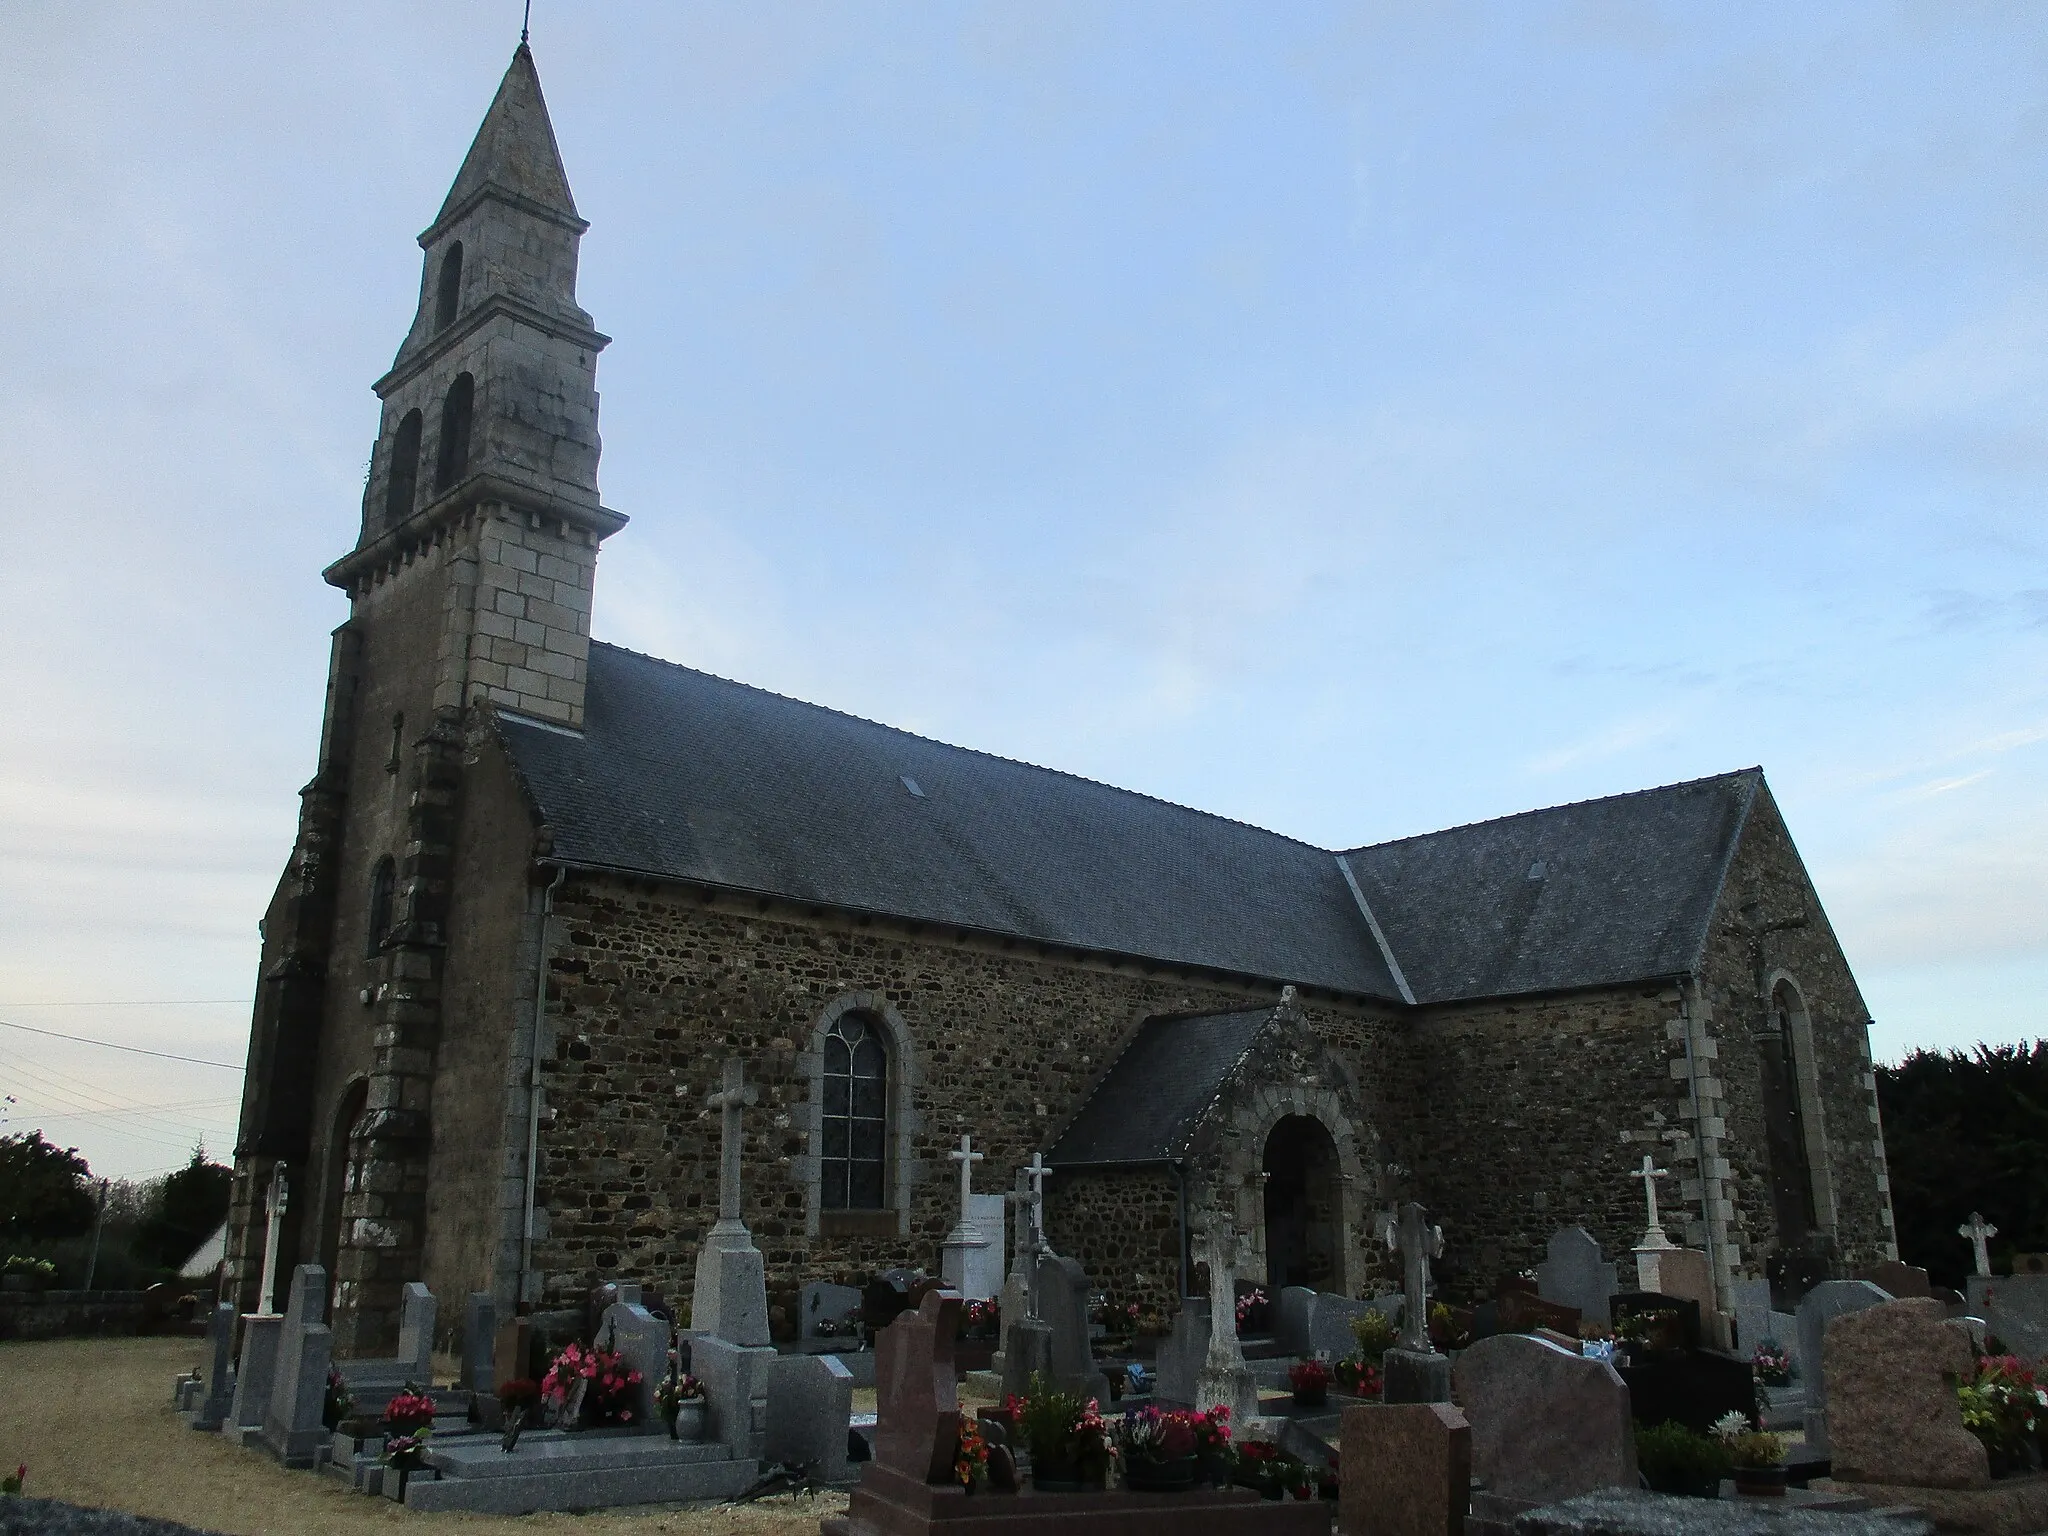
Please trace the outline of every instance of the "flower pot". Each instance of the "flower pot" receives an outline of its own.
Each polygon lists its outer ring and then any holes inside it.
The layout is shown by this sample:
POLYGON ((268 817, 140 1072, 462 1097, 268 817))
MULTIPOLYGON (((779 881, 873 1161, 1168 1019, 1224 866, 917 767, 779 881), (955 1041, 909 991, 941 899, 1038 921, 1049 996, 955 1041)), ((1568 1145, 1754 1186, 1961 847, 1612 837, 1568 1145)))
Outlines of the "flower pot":
POLYGON ((1227 1453, 1202 1454, 1198 1459, 1198 1478, 1202 1483, 1219 1488, 1229 1487, 1231 1479, 1231 1461, 1227 1453))
POLYGON ((671 1425, 671 1434, 674 1439, 685 1442, 697 1442, 703 1438, 705 1430, 705 1402, 701 1399, 691 1399, 679 1403, 671 1425))
POLYGON ((1156 1459, 1132 1459, 1125 1467, 1124 1481, 1127 1488, 1135 1492, 1177 1492, 1190 1490, 1196 1483, 1197 1461, 1194 1456, 1156 1459))
POLYGON ((1784 1497, 1787 1485, 1788 1469, 1784 1464, 1771 1466, 1753 1467, 1735 1466, 1732 1476, 1738 1494, 1759 1497, 1784 1497))

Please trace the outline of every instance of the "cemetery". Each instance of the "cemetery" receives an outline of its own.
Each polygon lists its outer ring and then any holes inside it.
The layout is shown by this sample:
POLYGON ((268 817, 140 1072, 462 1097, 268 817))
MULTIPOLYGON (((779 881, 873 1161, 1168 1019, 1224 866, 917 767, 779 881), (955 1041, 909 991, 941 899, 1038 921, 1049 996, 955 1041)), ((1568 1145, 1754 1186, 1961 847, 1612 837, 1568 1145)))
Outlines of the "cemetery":
POLYGON ((1208 1294, 1185 1296, 1161 1334, 1047 1241, 1044 1160, 1034 1156, 1006 1197, 977 1196, 972 1133, 952 1147, 960 1210, 928 1272, 887 1270, 861 1286, 814 1283, 802 1296, 800 1337, 772 1342, 762 1257, 744 1218, 741 1120, 756 1101, 736 1059, 704 1103, 723 1120, 720 1208, 684 1319, 629 1280, 600 1286, 579 1320, 499 1315, 489 1292, 474 1293, 444 1328, 439 1301, 423 1283, 407 1284, 393 1356, 338 1359, 325 1311, 328 1280, 316 1264, 266 1279, 264 1311, 212 1307, 196 1368, 174 1381, 169 1406, 180 1422, 257 1461, 420 1517, 736 1507, 764 1490, 821 1536, 977 1536, 1070 1526, 1077 1532, 1293 1533, 1812 1532, 1849 1536, 1959 1530, 2013 1536, 2048 1530, 2048 1397, 2036 1384, 2034 1275, 1990 1276, 1982 1218, 1961 1225, 1980 1265, 1966 1298, 1895 1262, 1858 1279, 1820 1279, 1795 1298, 1763 1281, 1739 1287, 1733 1313, 1719 1309, 1702 1255, 1670 1242, 1658 1212, 1655 1160, 1639 1168, 1647 1223, 1633 1254, 1606 1256, 1584 1227, 1557 1229, 1539 1267, 1499 1277, 1487 1299, 1438 1296, 1432 1268, 1446 1241, 1431 1211, 1411 1200, 1381 1213, 1375 1228, 1400 1287, 1363 1298, 1239 1278, 1250 1248, 1226 1213, 1199 1214, 1194 1251, 1208 1294))

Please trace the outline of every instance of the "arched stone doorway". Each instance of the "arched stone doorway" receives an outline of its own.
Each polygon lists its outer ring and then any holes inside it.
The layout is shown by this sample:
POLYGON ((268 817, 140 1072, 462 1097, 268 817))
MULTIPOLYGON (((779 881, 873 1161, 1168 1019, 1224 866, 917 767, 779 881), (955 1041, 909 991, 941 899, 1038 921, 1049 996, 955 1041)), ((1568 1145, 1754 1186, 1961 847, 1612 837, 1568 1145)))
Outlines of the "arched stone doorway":
POLYGON ((1343 1211, 1338 1149, 1327 1127, 1313 1115, 1291 1114, 1280 1117, 1267 1137, 1262 1162, 1267 1283, 1274 1288, 1291 1285, 1330 1290, 1342 1288, 1343 1211))
MULTIPOLYGON (((316 1261, 322 1266, 327 1278, 330 1311, 334 1296, 340 1252, 344 1209, 349 1181, 353 1133, 367 1106, 368 1082, 361 1078, 353 1080, 344 1090, 332 1120, 322 1159, 318 1214, 319 1247, 316 1261)), ((281 1305, 287 1276, 280 1278, 278 1293, 281 1305)))

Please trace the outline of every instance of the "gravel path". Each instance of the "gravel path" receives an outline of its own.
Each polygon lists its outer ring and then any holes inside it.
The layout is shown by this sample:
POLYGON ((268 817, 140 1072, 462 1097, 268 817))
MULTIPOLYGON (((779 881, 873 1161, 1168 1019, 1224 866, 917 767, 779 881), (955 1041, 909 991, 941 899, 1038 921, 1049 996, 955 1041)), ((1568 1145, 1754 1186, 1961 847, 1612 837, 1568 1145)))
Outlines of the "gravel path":
MULTIPOLYGON (((544 1514, 516 1517, 409 1513, 388 1501, 352 1494, 330 1476, 286 1471, 256 1452, 243 1451, 216 1435, 191 1431, 169 1406, 172 1379, 198 1363, 203 1341, 183 1338, 0 1342, 0 1465, 28 1464, 26 1494, 36 1499, 125 1512, 232 1536, 394 1536, 406 1530, 425 1536, 525 1536, 554 1532, 593 1536, 649 1536, 666 1531, 701 1536, 816 1536, 819 1517, 844 1511, 844 1495, 823 1495, 799 1504, 786 1499, 730 1511, 710 1507, 642 1506, 584 1515, 544 1514)), ((3 1526, 31 1532, 97 1532, 91 1524, 3 1526)))

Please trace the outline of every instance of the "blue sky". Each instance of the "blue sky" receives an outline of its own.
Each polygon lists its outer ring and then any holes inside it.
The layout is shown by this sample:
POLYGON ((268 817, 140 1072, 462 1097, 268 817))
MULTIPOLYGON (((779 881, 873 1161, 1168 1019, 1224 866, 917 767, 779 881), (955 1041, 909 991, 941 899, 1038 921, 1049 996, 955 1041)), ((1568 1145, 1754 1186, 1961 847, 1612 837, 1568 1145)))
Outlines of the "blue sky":
MULTIPOLYGON (((2048 12, 2022 4, 1804 5, 567 4, 541 0, 533 42, 587 235, 581 300, 615 341, 602 360, 605 499, 634 520, 604 551, 595 627, 601 637, 950 740, 1068 769, 1337 846, 1762 763, 1869 999, 1878 1054, 2048 1033, 2048 524, 2048 12)), ((315 745, 327 633, 346 611, 316 573, 353 539, 380 375, 412 315, 418 248, 515 42, 518 4, 56 7, 0 0, 0 174, 12 201, 0 295, 0 708, 0 1020, 229 1062, 242 1053, 260 910, 283 862, 315 745)), ((170 1166, 197 1135, 232 1143, 234 1075, 0 1031, 11 1127, 40 1123, 114 1173, 170 1166)))

